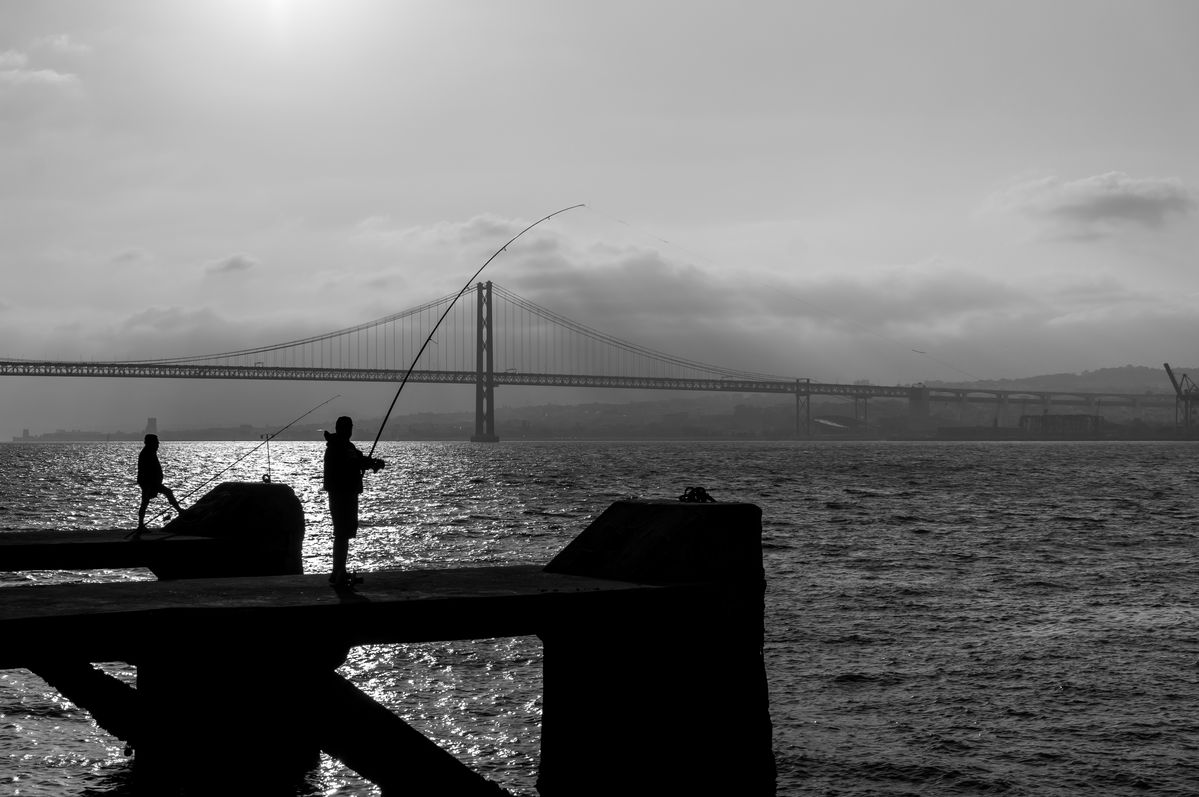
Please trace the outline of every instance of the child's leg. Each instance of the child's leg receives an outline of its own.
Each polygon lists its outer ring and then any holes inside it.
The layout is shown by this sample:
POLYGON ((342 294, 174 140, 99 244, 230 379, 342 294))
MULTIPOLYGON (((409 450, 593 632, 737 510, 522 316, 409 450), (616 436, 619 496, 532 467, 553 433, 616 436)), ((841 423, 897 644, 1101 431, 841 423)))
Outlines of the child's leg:
POLYGON ((143 490, 142 492, 140 504, 138 512, 138 529, 144 528, 144 519, 146 511, 153 494, 143 490))
POLYGON ((164 486, 159 490, 166 497, 169 502, 177 511, 182 512, 182 509, 172 491, 164 486))

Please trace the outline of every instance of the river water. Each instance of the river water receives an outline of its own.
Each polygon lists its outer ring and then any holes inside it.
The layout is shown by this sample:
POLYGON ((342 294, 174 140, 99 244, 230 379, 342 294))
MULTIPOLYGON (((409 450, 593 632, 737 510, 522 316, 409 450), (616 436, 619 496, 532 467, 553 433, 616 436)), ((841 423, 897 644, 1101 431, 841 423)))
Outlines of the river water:
MULTIPOLYGON (((350 552, 356 570, 545 562, 615 499, 676 497, 688 486, 704 486, 717 500, 754 502, 763 510, 766 579, 766 657, 780 795, 1199 795, 1199 447, 1184 443, 505 443, 389 443, 379 446, 389 468, 367 476, 360 533, 350 552)), ((356 648, 340 672, 468 764, 518 795, 535 795, 541 684, 539 642, 525 638, 356 648)), ((25 670, 0 671, 0 795, 128 795, 130 765, 119 742, 25 670)), ((138 494, 133 481, 138 444, 0 444, 0 529, 133 527, 138 494)), ((295 489, 307 514, 306 571, 328 570, 331 533, 319 480, 323 442, 271 444, 270 475, 295 489)), ((249 443, 167 443, 159 451, 169 484, 188 505, 213 485, 199 486, 253 448, 249 443)), ((326 757, 304 792, 313 795, 374 795, 378 790, 326 757)), ((143 571, 0 573, 0 587, 17 589, 67 581, 150 578, 143 571)), ((217 480, 258 480, 269 466, 262 447, 217 480)), ((132 683, 132 668, 115 661, 103 667, 132 683)), ((155 521, 168 506, 157 498, 155 521)))

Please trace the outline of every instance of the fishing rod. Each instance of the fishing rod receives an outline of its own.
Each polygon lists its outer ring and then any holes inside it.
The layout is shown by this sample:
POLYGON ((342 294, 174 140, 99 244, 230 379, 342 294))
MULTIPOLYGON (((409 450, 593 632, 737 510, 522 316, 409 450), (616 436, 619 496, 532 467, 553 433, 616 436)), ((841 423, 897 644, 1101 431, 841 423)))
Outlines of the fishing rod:
POLYGON ((274 435, 268 433, 259 437, 265 441, 267 465, 267 473, 263 475, 262 480, 265 483, 270 483, 272 479, 272 475, 269 442, 274 435))
MULTIPOLYGON (((255 452, 264 445, 268 445, 270 440, 285 431, 296 423, 337 398, 342 394, 337 394, 310 409, 275 432, 264 436, 263 441, 216 474, 183 496, 181 500, 189 497, 199 490, 219 477, 255 452)), ((168 512, 163 515, 164 520, 169 514, 168 512)))
POLYGON ((553 212, 528 225, 493 253, 474 273, 450 302, 434 326, 407 370, 380 425, 367 457, 372 456, 392 411, 402 391, 420 358, 458 299, 469 290, 472 283, 493 260, 510 245, 531 229, 555 216, 570 210, 586 206, 583 202, 553 212))

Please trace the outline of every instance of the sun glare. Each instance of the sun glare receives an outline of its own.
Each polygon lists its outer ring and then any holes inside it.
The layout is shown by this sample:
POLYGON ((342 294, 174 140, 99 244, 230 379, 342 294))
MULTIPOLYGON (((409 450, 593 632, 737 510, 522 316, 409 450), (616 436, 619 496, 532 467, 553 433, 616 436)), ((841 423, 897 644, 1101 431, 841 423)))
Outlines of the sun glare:
POLYGON ((300 39, 317 38, 341 38, 355 30, 359 20, 369 16, 368 9, 388 7, 363 2, 347 3, 336 0, 259 0, 254 4, 246 4, 246 8, 253 8, 258 21, 276 44, 288 47, 300 39))
POLYGON ((266 13, 268 17, 268 22, 273 30, 277 35, 286 36, 291 26, 296 8, 295 0, 264 0, 266 13))

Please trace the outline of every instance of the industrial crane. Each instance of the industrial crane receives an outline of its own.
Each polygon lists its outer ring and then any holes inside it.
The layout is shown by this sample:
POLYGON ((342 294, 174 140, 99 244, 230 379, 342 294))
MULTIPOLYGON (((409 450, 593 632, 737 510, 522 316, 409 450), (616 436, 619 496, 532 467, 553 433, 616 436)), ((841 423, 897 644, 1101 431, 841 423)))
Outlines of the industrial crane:
POLYGON ((1163 363, 1164 367, 1176 393, 1176 414, 1175 421, 1177 427, 1181 413, 1183 432, 1188 436, 1191 428, 1195 402, 1199 400, 1199 387, 1186 374, 1182 374, 1181 378, 1177 378, 1168 363, 1163 363))

